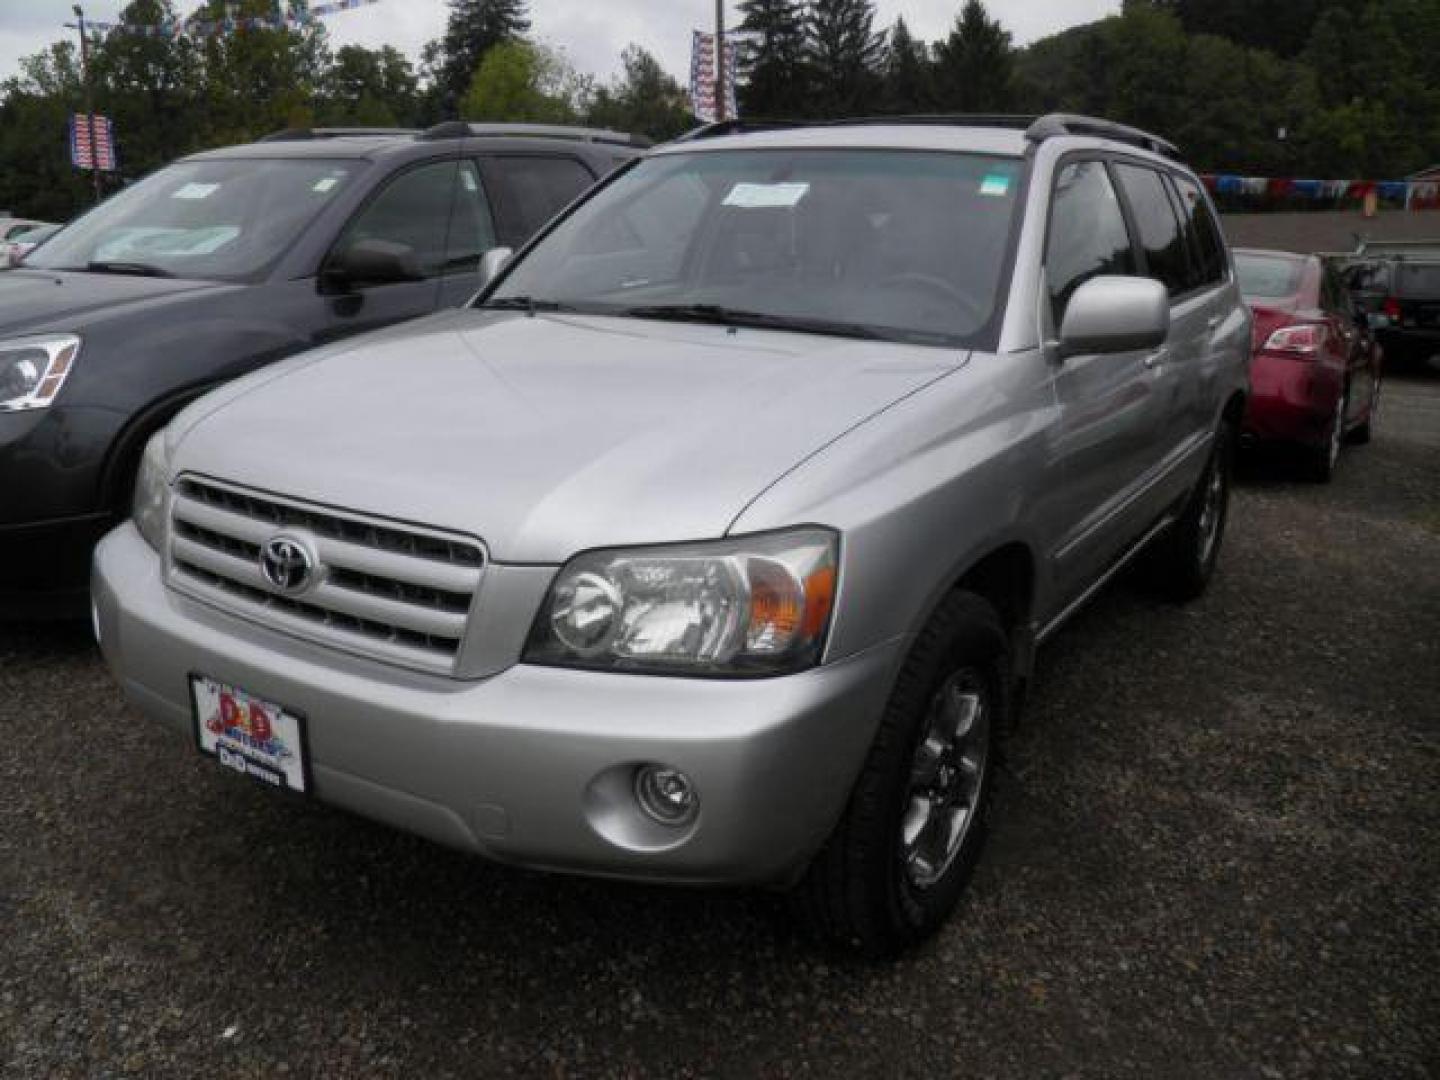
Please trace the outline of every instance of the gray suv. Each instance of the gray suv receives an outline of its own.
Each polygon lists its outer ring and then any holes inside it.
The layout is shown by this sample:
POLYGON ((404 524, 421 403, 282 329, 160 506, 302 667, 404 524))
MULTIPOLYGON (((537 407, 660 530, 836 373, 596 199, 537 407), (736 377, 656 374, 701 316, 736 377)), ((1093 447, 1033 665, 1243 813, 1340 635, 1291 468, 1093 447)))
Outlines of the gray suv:
POLYGON ((1180 599, 1198 595, 1213 572, 1226 518, 1230 456, 1246 393, 1250 325, 1210 203, 1168 143, 1136 130, 1081 117, 1047 116, 1025 125, 979 118, 845 123, 754 131, 721 125, 647 154, 574 205, 496 274, 471 306, 306 353, 222 388, 183 411, 145 450, 132 519, 101 542, 92 574, 97 637, 129 700, 231 770, 508 863, 616 877, 791 887, 823 933, 871 954, 893 953, 936 929, 955 903, 982 844, 997 749, 1039 645, 1125 564, 1144 551, 1157 581, 1180 599))

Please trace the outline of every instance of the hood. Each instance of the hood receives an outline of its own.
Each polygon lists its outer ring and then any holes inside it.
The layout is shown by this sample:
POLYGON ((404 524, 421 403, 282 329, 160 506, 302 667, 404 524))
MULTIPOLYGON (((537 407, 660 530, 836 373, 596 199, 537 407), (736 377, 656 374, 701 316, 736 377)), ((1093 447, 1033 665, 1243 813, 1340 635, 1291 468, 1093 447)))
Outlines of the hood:
POLYGON ((480 536, 497 562, 559 563, 587 548, 720 537, 748 502, 805 458, 906 394, 956 369, 967 358, 964 352, 830 337, 610 318, 461 311, 440 316, 342 348, 297 358, 207 409, 203 398, 172 432, 174 472, 196 472, 293 497, 480 536))
POLYGON ((35 331, 79 331, 100 318, 130 307, 170 302, 175 297, 240 287, 214 282, 115 274, 42 270, 22 267, 0 273, 0 334, 7 336, 35 331))

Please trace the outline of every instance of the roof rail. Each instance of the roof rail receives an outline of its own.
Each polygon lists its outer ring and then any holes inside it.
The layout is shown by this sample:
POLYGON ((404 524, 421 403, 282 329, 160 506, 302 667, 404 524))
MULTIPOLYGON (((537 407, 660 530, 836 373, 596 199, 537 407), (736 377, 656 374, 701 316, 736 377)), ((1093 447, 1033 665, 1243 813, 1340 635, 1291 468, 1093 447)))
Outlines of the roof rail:
POLYGON ((1115 122, 1077 114, 1051 113, 1038 118, 1026 130, 1026 138, 1033 142, 1042 142, 1048 138, 1064 136, 1092 136, 1130 144, 1174 159, 1179 157, 1178 147, 1168 141, 1137 128, 1115 122))
POLYGON ((1168 141, 1134 127, 1097 118, 1073 114, 1052 113, 1047 115, 1001 114, 925 114, 860 117, 816 120, 734 119, 707 124, 680 136, 676 142, 693 141, 727 135, 802 127, 832 127, 878 125, 906 125, 1009 128, 1023 131, 1028 141, 1038 143, 1052 137, 1085 135, 1123 142, 1171 157, 1179 157, 1179 150, 1168 141))
POLYGON ((560 139, 641 148, 651 146, 650 141, 642 137, 616 131, 576 126, 520 123, 474 123, 456 120, 439 123, 425 130, 419 137, 425 140, 437 140, 473 137, 519 137, 560 139))
POLYGON ((417 129, 390 127, 334 127, 330 128, 292 128, 280 130, 266 135, 256 141, 263 142, 301 141, 354 137, 413 136, 419 133, 417 129))

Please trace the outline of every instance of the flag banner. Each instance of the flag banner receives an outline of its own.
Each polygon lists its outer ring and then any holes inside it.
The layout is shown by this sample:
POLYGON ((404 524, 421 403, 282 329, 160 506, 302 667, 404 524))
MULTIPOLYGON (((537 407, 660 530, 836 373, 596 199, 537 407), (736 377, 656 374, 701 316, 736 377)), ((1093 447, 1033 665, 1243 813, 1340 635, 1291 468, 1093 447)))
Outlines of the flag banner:
POLYGON ((1324 180, 1308 178, 1268 178, 1206 173, 1200 177, 1207 189, 1221 195, 1264 196, 1271 199, 1298 199, 1321 200, 1362 199, 1372 193, 1382 200, 1402 201, 1411 209, 1427 208, 1440 205, 1440 184, 1435 181, 1324 180))
POLYGON ((313 23, 318 18, 377 4, 383 0, 335 0, 312 5, 302 13, 269 17, 228 17, 218 20, 181 19, 159 24, 142 24, 86 20, 84 28, 101 34, 123 32, 148 37, 208 37, 243 31, 288 29, 313 23))
MULTIPOLYGON (((690 87, 692 110, 697 119, 709 123, 718 119, 719 111, 716 107, 716 51, 714 34, 698 30, 693 32, 690 87)), ((725 88, 724 115, 730 119, 739 118, 735 83, 738 75, 740 42, 727 34, 724 41, 725 67, 724 90, 725 88)))
POLYGON ((72 165, 80 169, 112 172, 118 170, 118 162, 113 139, 113 127, 109 118, 98 114, 93 114, 72 114, 69 123, 69 136, 72 165))

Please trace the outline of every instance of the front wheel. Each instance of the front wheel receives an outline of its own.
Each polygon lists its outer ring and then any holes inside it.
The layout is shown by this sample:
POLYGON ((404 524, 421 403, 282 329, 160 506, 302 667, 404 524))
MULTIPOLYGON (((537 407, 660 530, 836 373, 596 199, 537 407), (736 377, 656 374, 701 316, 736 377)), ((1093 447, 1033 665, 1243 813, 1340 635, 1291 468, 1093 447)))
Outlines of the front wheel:
POLYGON ((1157 540, 1148 560, 1151 579, 1161 591, 1181 602, 1197 598, 1205 591, 1214 573, 1227 521, 1233 468, 1234 430, 1228 422, 1223 422, 1217 430, 1211 453, 1202 476, 1190 495, 1180 516, 1157 540))
POLYGON ((984 838, 996 753, 996 736, 1008 720, 1010 705, 1009 638, 993 606, 973 593, 957 592, 947 598, 913 646, 900 673, 870 751, 839 824, 797 888, 795 899, 805 920, 831 942, 873 957, 892 956, 933 933, 953 910, 978 857, 984 838))

